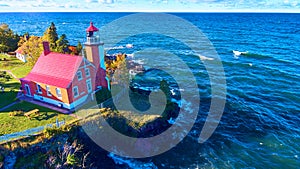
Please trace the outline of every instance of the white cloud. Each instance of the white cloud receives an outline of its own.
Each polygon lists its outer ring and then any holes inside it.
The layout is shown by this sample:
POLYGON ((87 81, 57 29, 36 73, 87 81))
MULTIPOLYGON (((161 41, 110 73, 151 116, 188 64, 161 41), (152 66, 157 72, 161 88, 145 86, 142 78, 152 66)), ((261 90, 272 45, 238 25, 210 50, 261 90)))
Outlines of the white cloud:
POLYGON ((16 11, 20 10, 37 11, 71 11, 74 9, 73 11, 113 11, 111 10, 123 11, 181 11, 185 12, 190 11, 190 12, 197 11, 238 11, 249 10, 247 11, 263 10, 268 11, 281 9, 300 12, 300 0, 66 0, 62 1, 58 0, 30 0, 26 1, 18 0, 1 0, 0 11, 16 11), (14 6, 14 8, 9 8, 10 5, 14 6))

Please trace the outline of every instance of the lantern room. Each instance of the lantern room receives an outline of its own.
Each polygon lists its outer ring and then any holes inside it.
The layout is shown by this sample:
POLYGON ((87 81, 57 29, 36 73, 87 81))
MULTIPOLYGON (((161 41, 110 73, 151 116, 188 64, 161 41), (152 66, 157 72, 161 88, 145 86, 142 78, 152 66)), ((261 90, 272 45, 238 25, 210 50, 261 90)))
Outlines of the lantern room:
POLYGON ((87 39, 86 43, 89 44, 99 44, 100 42, 100 37, 98 33, 99 31, 99 29, 94 26, 92 21, 91 23, 90 21, 90 26, 86 29, 87 35, 87 39))

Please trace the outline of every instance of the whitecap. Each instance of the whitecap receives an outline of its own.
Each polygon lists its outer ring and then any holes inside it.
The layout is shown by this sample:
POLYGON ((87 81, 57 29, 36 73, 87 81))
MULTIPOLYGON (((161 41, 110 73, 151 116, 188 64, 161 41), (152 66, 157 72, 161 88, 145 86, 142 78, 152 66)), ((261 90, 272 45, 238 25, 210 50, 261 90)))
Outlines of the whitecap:
POLYGON ((125 54, 128 56, 126 57, 133 58, 134 58, 134 53, 130 54, 125 54))
POLYGON ((126 48, 133 48, 133 44, 126 44, 126 48))
POLYGON ((244 52, 240 52, 240 51, 233 50, 232 52, 233 52, 235 56, 244 55, 248 53, 248 51, 244 52))
POLYGON ((211 61, 215 59, 214 58, 210 58, 202 55, 198 55, 201 60, 207 60, 211 61))
POLYGON ((158 167, 152 162, 142 162, 137 160, 124 158, 116 155, 112 153, 109 153, 108 156, 109 157, 113 159, 116 164, 120 164, 120 165, 124 164, 128 165, 129 168, 133 168, 134 169, 138 168, 153 169, 158 169, 158 167))

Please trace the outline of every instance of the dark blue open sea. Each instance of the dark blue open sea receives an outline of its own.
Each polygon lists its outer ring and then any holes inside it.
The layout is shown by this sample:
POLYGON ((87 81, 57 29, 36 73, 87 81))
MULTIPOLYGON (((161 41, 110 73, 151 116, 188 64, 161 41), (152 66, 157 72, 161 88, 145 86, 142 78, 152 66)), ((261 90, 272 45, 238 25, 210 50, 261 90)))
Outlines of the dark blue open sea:
MULTIPOLYGON (((178 49, 177 53, 189 66, 197 80, 201 99, 200 109, 197 121, 189 135, 178 145, 166 153, 145 160, 137 159, 124 159, 128 164, 128 166, 133 168, 138 166, 142 163, 150 163, 159 168, 278 168, 300 168, 300 14, 244 13, 176 13, 175 15, 187 20, 199 28, 207 37, 215 48, 222 61, 226 78, 227 86, 226 104, 220 124, 210 139, 201 145, 197 140, 209 109, 211 95, 209 79, 205 68, 197 58, 189 53, 178 49), (232 50, 249 51, 244 55, 234 56, 232 50)), ((76 45, 78 41, 85 42, 85 30, 91 21, 100 28, 106 24, 130 13, 0 13, 0 23, 5 22, 16 32, 20 34, 27 32, 33 35, 41 36, 51 22, 55 22, 59 36, 65 33, 71 44, 76 45)), ((135 48, 129 49, 111 50, 107 53, 124 52, 131 54, 140 48, 147 46, 151 47, 153 39, 146 36, 141 36, 131 41, 120 45, 133 44, 135 48)), ((166 45, 171 49, 177 50, 176 43, 171 43, 171 38, 166 45)), ((147 75, 155 77, 163 75, 154 70, 147 75)), ((112 168, 125 167, 116 163, 112 168)), ((158 55, 153 58, 159 59, 158 55)), ((174 63, 163 63, 172 65, 174 63)))

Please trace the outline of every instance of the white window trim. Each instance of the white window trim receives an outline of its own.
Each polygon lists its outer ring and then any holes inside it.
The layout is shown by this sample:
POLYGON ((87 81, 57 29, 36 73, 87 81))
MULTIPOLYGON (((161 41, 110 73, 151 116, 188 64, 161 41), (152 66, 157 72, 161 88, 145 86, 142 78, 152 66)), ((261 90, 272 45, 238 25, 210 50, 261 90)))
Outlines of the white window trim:
POLYGON ((51 90, 50 86, 46 85, 46 88, 47 96, 52 96, 51 91, 51 90))
POLYGON ((72 91, 74 99, 75 97, 76 99, 79 95, 79 91, 78 86, 74 86, 72 91), (74 88, 75 89, 77 89, 77 95, 75 96, 74 88))
POLYGON ((39 94, 42 94, 42 89, 40 85, 41 84, 36 83, 37 91, 39 94), (39 91, 39 89, 40 89, 40 90, 39 91))
POLYGON ((56 96, 61 99, 62 97, 61 89, 60 88, 56 88, 55 90, 56 92, 56 96), (59 90, 60 96, 59 96, 57 91, 59 90))
POLYGON ((86 85, 88 93, 92 92, 93 89, 91 79, 87 79, 89 80, 86 80, 86 85), (89 91, 88 86, 88 81, 90 84, 91 89, 89 91))
POLYGON ((31 95, 30 86, 28 84, 24 84, 26 85, 23 87, 25 87, 26 95, 29 96, 33 96, 31 95), (26 89, 27 86, 29 90, 29 94, 28 91, 26 89))
POLYGON ((76 75, 78 79, 78 81, 82 80, 83 79, 82 72, 79 70, 76 74, 76 75), (81 77, 81 78, 78 77, 78 73, 80 73, 81 77))
POLYGON ((85 73, 86 77, 89 77, 90 75, 90 69, 89 68, 85 68, 85 73), (87 76, 86 71, 88 71, 88 75, 87 76))

